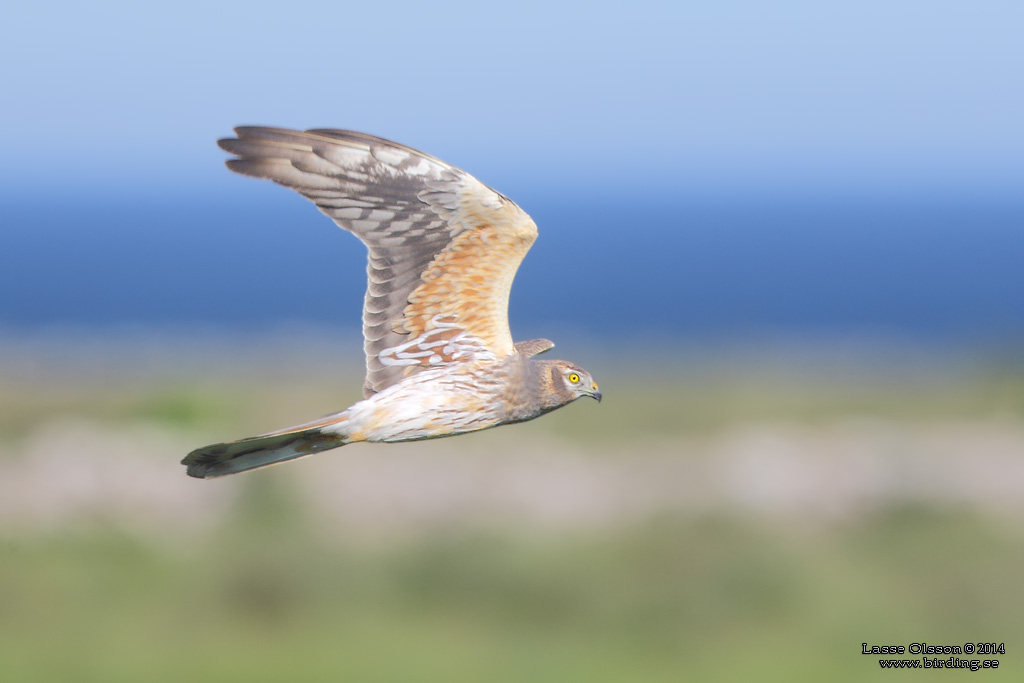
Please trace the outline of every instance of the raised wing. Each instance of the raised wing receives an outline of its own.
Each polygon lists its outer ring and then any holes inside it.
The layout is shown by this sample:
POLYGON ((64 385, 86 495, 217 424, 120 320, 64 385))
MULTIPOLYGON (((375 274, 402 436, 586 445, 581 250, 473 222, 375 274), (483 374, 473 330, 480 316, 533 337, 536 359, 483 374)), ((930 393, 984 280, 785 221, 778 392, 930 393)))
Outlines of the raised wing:
POLYGON ((553 341, 543 338, 528 340, 515 343, 515 349, 518 354, 528 358, 545 352, 553 348, 555 345, 553 341))
POLYGON ((367 397, 425 368, 480 359, 500 358, 516 352, 508 327, 508 299, 515 272, 537 235, 535 223, 514 203, 461 170, 416 150, 370 135, 344 130, 313 130, 304 132, 262 127, 238 127, 235 138, 220 140, 219 146, 238 157, 226 162, 231 171, 268 179, 300 192, 342 227, 358 236, 368 247, 368 285, 364 303, 363 326, 367 371, 363 394, 367 397))

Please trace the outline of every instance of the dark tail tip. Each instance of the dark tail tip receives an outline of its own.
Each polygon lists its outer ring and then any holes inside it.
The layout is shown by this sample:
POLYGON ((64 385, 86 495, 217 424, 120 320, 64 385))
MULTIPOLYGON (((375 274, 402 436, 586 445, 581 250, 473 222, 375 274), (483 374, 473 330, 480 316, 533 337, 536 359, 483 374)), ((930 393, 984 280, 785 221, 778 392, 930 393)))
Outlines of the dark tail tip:
POLYGON ((220 443, 197 449, 188 454, 181 462, 186 468, 186 474, 191 477, 205 479, 232 473, 237 470, 231 467, 232 461, 263 449, 257 445, 248 449, 231 449, 239 444, 220 443))
POLYGON ((194 450, 180 462, 186 466, 187 476, 205 479, 256 469, 341 446, 347 443, 338 435, 324 435, 317 427, 306 430, 251 438, 234 442, 214 444, 194 450))

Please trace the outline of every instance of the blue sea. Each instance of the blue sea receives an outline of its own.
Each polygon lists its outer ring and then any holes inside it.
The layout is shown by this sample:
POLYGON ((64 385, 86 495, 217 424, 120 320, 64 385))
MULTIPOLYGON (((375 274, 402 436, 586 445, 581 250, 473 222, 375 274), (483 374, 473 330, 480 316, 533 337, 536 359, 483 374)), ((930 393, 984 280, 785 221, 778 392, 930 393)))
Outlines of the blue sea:
MULTIPOLYGON (((552 334, 552 329, 605 337, 753 338, 759 335, 883 335, 916 340, 1024 341, 1024 201, 945 197, 773 199, 627 196, 590 190, 558 197, 540 192, 514 196, 540 226, 540 237, 525 260, 514 285, 510 313, 516 339, 552 334)), ((190 327, 258 328, 298 322, 318 326, 358 326, 365 279, 365 251, 357 239, 337 228, 303 199, 265 183, 217 198, 174 196, 137 200, 5 198, 0 206, 0 329, 25 330, 55 326, 158 325, 186 330, 190 327)))

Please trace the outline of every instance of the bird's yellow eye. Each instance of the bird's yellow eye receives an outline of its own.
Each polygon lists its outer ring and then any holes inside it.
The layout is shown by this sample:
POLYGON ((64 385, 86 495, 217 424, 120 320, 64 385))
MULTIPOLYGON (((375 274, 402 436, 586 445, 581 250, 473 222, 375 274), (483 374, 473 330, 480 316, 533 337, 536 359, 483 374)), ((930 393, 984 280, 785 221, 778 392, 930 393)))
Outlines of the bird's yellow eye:
POLYGON ((574 373, 573 373, 569 375, 569 379, 571 383, 575 384, 579 382, 580 378, 578 374, 574 373))

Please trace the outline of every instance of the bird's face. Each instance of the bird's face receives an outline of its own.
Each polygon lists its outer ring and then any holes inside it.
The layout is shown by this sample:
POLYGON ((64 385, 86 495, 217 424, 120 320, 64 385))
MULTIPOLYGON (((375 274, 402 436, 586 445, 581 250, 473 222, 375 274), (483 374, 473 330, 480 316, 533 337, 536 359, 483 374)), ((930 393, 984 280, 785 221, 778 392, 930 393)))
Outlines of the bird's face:
POLYGON ((600 402, 602 397, 597 384, 588 372, 575 364, 563 362, 559 368, 562 381, 566 390, 571 394, 572 400, 584 396, 588 396, 600 402))

